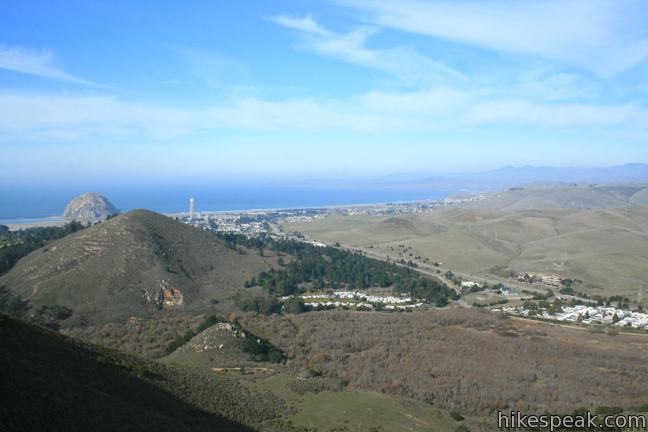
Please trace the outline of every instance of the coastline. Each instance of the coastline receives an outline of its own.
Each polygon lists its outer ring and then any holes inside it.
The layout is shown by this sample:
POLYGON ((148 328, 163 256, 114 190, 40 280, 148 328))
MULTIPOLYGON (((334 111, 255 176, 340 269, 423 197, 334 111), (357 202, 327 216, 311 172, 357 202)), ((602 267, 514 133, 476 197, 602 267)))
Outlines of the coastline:
POLYGON ((24 229, 43 227, 63 226, 67 221, 61 216, 48 216, 50 217, 32 218, 15 218, 0 220, 0 225, 4 225, 8 227, 10 231, 14 231, 24 229))
MULTIPOLYGON (((211 210, 197 211, 197 213, 206 214, 239 214, 269 212, 322 209, 338 209, 356 207, 363 207, 382 206, 390 204, 413 204, 425 202, 432 202, 441 201, 445 198, 435 198, 415 200, 392 200, 385 202, 368 203, 340 204, 313 206, 288 207, 274 208, 237 209, 225 210, 211 210)), ((12 231, 33 228, 42 227, 63 226, 67 221, 61 216, 48 216, 50 217, 30 218, 22 218, 0 219, 0 225, 5 225, 12 231)), ((162 213, 166 216, 171 217, 181 217, 189 214, 185 210, 184 212, 162 213)))

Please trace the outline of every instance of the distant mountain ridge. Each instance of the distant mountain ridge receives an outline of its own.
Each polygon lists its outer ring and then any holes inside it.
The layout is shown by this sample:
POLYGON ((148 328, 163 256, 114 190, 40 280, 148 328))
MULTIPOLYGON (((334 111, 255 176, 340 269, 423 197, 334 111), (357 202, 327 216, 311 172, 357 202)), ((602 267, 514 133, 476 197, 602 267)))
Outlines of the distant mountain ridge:
POLYGON ((648 164, 627 164, 625 165, 595 168, 549 167, 528 166, 516 167, 509 166, 484 173, 484 177, 493 182, 498 183, 502 186, 521 186, 525 184, 536 182, 596 183, 642 183, 648 181, 648 164))
POLYGON ((485 192, 502 190, 513 187, 519 187, 535 183, 591 184, 612 183, 648 183, 648 164, 637 163, 616 166, 583 168, 579 167, 523 166, 519 167, 509 166, 483 172, 475 172, 453 173, 433 175, 421 173, 408 175, 402 174, 386 177, 382 180, 383 184, 395 187, 409 187, 426 188, 451 192, 465 191, 476 192, 485 192))
POLYGON ((533 183, 523 187, 512 187, 508 189, 496 192, 484 194, 485 199, 463 203, 462 207, 476 209, 496 211, 509 211, 532 210, 541 211, 555 209, 593 209, 622 208, 632 205, 643 206, 648 205, 648 185, 639 183, 585 185, 573 183, 569 184, 533 183))

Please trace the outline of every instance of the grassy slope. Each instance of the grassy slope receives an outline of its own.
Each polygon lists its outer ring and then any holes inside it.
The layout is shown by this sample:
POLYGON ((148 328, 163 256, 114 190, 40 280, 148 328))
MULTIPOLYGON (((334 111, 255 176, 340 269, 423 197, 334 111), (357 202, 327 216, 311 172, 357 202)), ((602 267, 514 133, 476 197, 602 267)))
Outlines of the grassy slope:
POLYGON ((224 243, 213 235, 149 211, 137 210, 125 214, 59 240, 33 252, 23 259, 7 274, 0 279, 0 285, 4 285, 35 304, 61 304, 76 311, 69 324, 98 324, 110 321, 122 321, 132 315, 156 315, 155 306, 145 300, 144 291, 155 297, 162 287, 177 288, 184 292, 185 310, 207 304, 210 299, 218 299, 221 303, 218 307, 225 311, 231 306, 230 296, 242 287, 244 281, 269 268, 276 260, 272 257, 260 257, 253 252, 242 254, 227 248, 224 243))
POLYGON ((249 366, 254 367, 259 365, 251 361, 247 353, 243 351, 243 339, 237 336, 231 331, 223 328, 223 324, 216 324, 195 336, 187 343, 163 359, 165 363, 209 369, 213 367, 232 367, 249 366))
MULTIPOLYGON (((350 432, 381 431, 387 432, 424 431, 452 432, 460 425, 450 417, 447 411, 435 408, 428 404, 375 392, 358 390, 326 391, 298 394, 290 389, 290 383, 295 379, 287 374, 276 374, 253 381, 249 385, 254 388, 272 391, 291 403, 296 408, 296 413, 286 419, 296 426, 318 431, 346 431, 350 432)), ((483 419, 466 419, 472 431, 489 430, 483 419)))
POLYGON ((633 298, 641 297, 638 293, 642 287, 648 288, 648 218, 648 207, 631 207, 625 208, 584 210, 568 209, 504 211, 458 208, 447 209, 423 214, 392 217, 343 216, 336 214, 311 223, 288 224, 283 228, 287 231, 301 231, 314 239, 362 247, 375 246, 372 251, 398 258, 398 244, 413 248, 403 257, 410 258, 409 253, 442 262, 449 268, 479 275, 505 270, 552 273, 585 281, 584 290, 603 295, 621 294, 633 298))
POLYGON ((648 189, 645 185, 615 185, 593 186, 563 187, 548 186, 542 187, 529 187, 522 190, 509 190, 490 195, 488 199, 466 205, 471 208, 489 210, 507 211, 563 209, 567 208, 578 209, 595 209, 618 208, 623 207, 631 203, 638 205, 647 205, 646 196, 648 189))
POLYGON ((173 391, 177 377, 173 377, 171 371, 115 352, 80 343, 43 329, 0 315, 0 380, 4 401, 0 406, 0 429, 7 431, 41 430, 62 431, 90 430, 97 431, 127 430, 140 431, 170 431, 203 430, 243 431, 251 429, 199 408, 180 396, 183 391, 173 391))
MULTIPOLYGON (((416 431, 433 430, 443 432, 453 432, 459 424, 450 417, 448 412, 419 401, 363 390, 342 390, 338 380, 313 377, 303 377, 296 368, 279 364, 257 363, 249 361, 247 354, 240 349, 240 341, 225 330, 212 327, 197 335, 188 344, 161 360, 165 363, 237 379, 254 393, 268 391, 287 402, 291 409, 292 413, 267 425, 272 430, 290 430, 331 431, 416 431), (232 368, 245 367, 245 373, 232 369, 215 373, 211 368, 232 368), (299 388, 312 390, 299 392, 299 388)), ((479 431, 487 425, 482 419, 467 419, 472 431, 479 431)))

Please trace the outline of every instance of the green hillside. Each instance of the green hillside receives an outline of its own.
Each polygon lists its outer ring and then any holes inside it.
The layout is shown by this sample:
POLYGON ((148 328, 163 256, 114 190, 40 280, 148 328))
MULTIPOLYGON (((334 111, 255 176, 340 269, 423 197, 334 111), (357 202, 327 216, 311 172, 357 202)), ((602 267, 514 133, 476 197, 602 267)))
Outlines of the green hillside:
POLYGON ((231 296, 249 279, 271 268, 275 260, 272 256, 262 257, 251 251, 233 250, 214 235, 147 210, 135 210, 50 243, 21 259, 12 270, 0 278, 0 283, 35 306, 56 304, 72 309, 73 316, 65 321, 66 325, 85 325, 124 320, 131 316, 157 316, 179 310, 200 309, 211 302, 218 303, 217 310, 226 311, 232 306, 231 296))
MULTIPOLYGON (((204 352, 205 335, 199 334, 181 357, 173 357, 173 366, 146 360, 76 340, 19 320, 0 314, 0 389, 6 397, 0 407, 0 430, 8 432, 34 430, 71 431, 217 431, 230 432, 258 430, 271 432, 338 431, 388 431, 436 430, 442 432, 453 432, 460 424, 447 412, 418 401, 366 391, 345 389, 341 381, 300 373, 298 369, 286 365, 248 362, 237 347, 232 352, 231 363, 224 364, 214 357, 211 362, 191 360, 191 354, 204 352), (240 360, 244 370, 237 370, 232 367, 240 360), (213 369, 217 364, 230 367, 213 369)), ((467 419, 472 431, 488 430, 479 419, 467 419)), ((208 352, 229 350, 229 346, 222 349, 211 347, 208 352)), ((225 338, 221 343, 233 342, 225 338)))
POLYGON ((218 376, 236 379, 254 394, 268 392, 287 403, 288 409, 282 418, 264 424, 264 428, 275 431, 332 432, 336 431, 357 432, 376 431, 389 432, 423 431, 454 432, 462 424, 469 425, 472 432, 489 431, 493 423, 480 417, 456 421, 448 411, 434 407, 430 403, 349 386, 347 381, 334 376, 324 377, 317 371, 305 367, 304 363, 291 361, 278 363, 255 361, 246 344, 260 341, 259 337, 242 328, 239 323, 219 322, 196 335, 184 345, 160 361, 166 364, 218 376))
POLYGON ((265 392, 251 393, 235 381, 222 378, 197 375, 77 341, 0 314, 0 387, 5 396, 0 408, 0 429, 7 432, 33 430, 64 431, 247 431, 252 429, 241 424, 258 424, 280 416, 284 407, 282 400, 265 392))
MULTIPOLYGON (((235 323, 227 322, 218 322, 197 334, 176 349, 163 360, 171 364, 177 364, 194 367, 209 368, 264 367, 254 360, 254 354, 251 349, 257 349, 254 342, 258 339, 254 334, 252 340, 245 330, 235 323)), ((278 356, 275 360, 281 360, 281 353, 277 350, 278 356)))

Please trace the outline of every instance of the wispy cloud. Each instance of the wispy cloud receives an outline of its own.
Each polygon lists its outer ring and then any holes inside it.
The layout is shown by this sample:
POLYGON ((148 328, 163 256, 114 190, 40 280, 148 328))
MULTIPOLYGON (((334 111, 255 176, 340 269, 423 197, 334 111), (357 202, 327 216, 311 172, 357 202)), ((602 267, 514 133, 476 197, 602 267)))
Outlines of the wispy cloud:
POLYGON ((285 16, 282 15, 268 18, 270 20, 281 25, 308 33, 328 37, 334 36, 336 34, 324 28, 313 20, 312 16, 310 14, 302 18, 285 16))
POLYGON ((429 58, 413 48, 400 46, 391 48, 373 49, 367 47, 367 40, 381 30, 374 26, 360 26, 346 33, 338 33, 324 27, 308 15, 303 17, 276 16, 267 19, 280 25, 299 31, 302 38, 302 47, 319 55, 374 69, 391 74, 407 82, 428 84, 460 79, 464 78, 463 74, 443 63, 429 58))
POLYGON ((181 109, 123 101, 113 96, 91 95, 65 95, 50 93, 29 94, 11 93, 0 94, 0 133, 7 140, 28 140, 48 138, 55 139, 86 139, 90 138, 131 136, 153 138, 189 134, 192 128, 200 127, 200 122, 193 122, 190 116, 195 115, 195 110, 181 109))
POLYGON ((292 98, 280 100, 271 100, 252 97, 239 97, 217 104, 189 107, 177 107, 135 103, 108 96, 81 96, 46 94, 0 94, 0 140, 81 139, 108 137, 119 137, 156 140, 199 135, 203 137, 216 136, 222 131, 264 132, 269 131, 313 132, 334 133, 338 131, 381 133, 421 132, 438 130, 455 131, 492 125, 505 128, 518 127, 545 129, 570 128, 577 130, 584 127, 615 130, 621 129, 643 134, 647 133, 648 113, 642 106, 633 103, 613 104, 590 104, 535 102, 498 96, 484 91, 471 92, 445 87, 405 93, 376 91, 339 99, 321 98, 292 98))
POLYGON ((68 73, 57 64, 56 59, 52 51, 48 50, 34 50, 22 47, 0 45, 0 69, 8 70, 46 78, 67 81, 82 84, 91 84, 91 83, 68 73))
POLYGON ((338 2, 363 12, 363 19, 378 25, 496 50, 537 55, 587 69, 603 76, 614 75, 646 61, 648 57, 648 32, 645 2, 638 0, 564 0, 518 1, 446 0, 434 1, 412 0, 338 0, 338 2))

